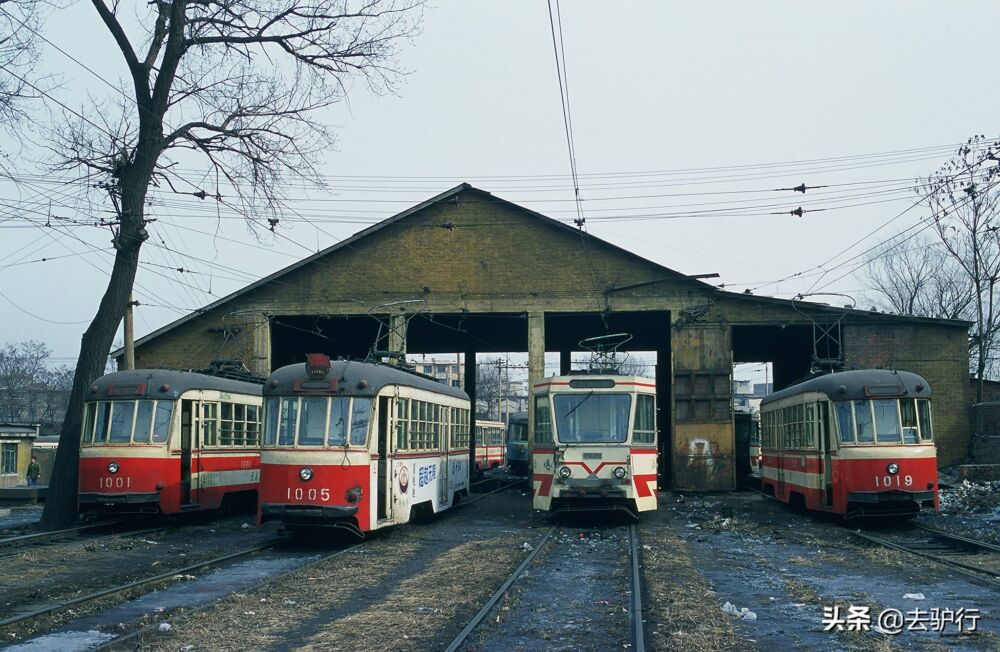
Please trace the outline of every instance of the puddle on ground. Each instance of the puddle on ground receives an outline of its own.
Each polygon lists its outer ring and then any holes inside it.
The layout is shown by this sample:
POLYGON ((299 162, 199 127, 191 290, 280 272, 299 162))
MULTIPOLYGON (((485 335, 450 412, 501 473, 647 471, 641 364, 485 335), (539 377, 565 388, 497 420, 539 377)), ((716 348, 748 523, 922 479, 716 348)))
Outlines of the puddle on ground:
POLYGON ((38 523, 41 517, 41 509, 35 510, 15 510, 6 516, 0 517, 0 530, 4 530, 18 528, 38 523))
POLYGON ((230 593, 256 585, 273 575, 286 573, 311 561, 318 559, 319 555, 295 556, 278 553, 259 558, 250 559, 217 569, 191 580, 178 580, 171 586, 147 594, 98 614, 77 619, 52 633, 31 639, 5 649, 12 652, 31 652, 56 649, 62 652, 80 652, 91 649, 115 635, 100 633, 99 628, 116 627, 120 624, 133 621, 143 615, 166 611, 183 606, 196 606, 219 599, 230 593))

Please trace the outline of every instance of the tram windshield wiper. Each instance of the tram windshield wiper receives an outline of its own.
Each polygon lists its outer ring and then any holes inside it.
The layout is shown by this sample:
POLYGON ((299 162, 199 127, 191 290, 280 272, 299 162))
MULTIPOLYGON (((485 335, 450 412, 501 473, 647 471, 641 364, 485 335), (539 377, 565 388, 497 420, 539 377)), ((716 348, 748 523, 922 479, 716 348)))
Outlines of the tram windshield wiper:
POLYGON ((562 418, 567 418, 583 405, 590 398, 595 394, 594 390, 589 391, 583 400, 582 400, 565 414, 562 418))

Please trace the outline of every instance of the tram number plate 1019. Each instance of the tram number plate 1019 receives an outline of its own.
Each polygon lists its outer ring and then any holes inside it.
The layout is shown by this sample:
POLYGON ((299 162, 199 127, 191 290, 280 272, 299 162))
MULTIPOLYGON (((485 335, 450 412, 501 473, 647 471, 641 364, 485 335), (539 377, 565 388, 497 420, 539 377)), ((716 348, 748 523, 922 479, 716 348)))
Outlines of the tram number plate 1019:
POLYGON ((324 502, 329 501, 331 496, 329 488, 313 488, 305 489, 300 487, 293 489, 289 487, 287 490, 287 499, 300 501, 303 500, 314 501, 318 499, 324 502))
POLYGON ((913 485, 913 479, 911 475, 906 475, 902 477, 898 475, 893 475, 875 476, 875 486, 878 487, 907 486, 908 487, 913 485))

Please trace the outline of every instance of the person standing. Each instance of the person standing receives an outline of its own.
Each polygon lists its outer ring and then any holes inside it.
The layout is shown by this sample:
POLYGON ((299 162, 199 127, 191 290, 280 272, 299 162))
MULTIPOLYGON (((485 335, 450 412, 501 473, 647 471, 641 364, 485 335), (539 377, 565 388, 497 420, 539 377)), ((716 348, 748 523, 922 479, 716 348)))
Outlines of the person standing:
POLYGON ((40 474, 40 466, 37 461, 36 457, 32 456, 26 472, 27 484, 30 486, 37 486, 40 474))

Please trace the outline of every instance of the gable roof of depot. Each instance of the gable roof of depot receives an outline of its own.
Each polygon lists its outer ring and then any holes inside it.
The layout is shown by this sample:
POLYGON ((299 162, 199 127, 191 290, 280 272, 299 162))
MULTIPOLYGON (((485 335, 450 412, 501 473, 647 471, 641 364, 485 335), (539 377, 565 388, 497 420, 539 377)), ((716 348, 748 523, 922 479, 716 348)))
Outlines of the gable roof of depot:
MULTIPOLYGON (((565 223, 512 202, 495 196, 468 183, 462 183, 450 189, 356 233, 350 237, 281 269, 153 331, 137 340, 134 346, 139 346, 220 306, 339 250, 350 246, 369 235, 398 222, 428 207, 451 198, 464 191, 473 191, 494 198, 498 203, 515 208, 550 225, 591 241, 601 246, 658 269, 665 273, 665 278, 639 285, 653 285, 662 281, 683 280, 701 287, 705 291, 719 294, 729 298, 772 303, 786 306, 803 305, 814 311, 856 315, 879 319, 891 317, 895 320, 931 322, 947 325, 967 325, 972 322, 932 318, 894 315, 859 310, 841 309, 821 304, 802 302, 726 291, 662 265, 565 223)), ((121 355, 125 349, 119 348, 110 354, 114 357, 121 355)))

